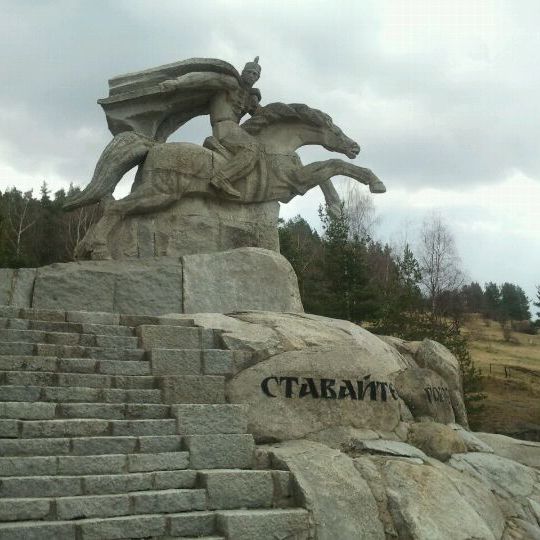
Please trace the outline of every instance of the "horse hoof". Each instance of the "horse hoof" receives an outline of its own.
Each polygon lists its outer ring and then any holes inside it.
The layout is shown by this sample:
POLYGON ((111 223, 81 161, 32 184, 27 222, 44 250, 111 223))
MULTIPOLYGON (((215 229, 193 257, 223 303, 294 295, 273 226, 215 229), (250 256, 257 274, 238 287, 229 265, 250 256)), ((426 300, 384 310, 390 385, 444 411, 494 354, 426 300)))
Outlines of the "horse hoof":
POLYGON ((381 182, 377 182, 370 185, 370 192, 373 193, 385 193, 386 189, 385 185, 381 182))

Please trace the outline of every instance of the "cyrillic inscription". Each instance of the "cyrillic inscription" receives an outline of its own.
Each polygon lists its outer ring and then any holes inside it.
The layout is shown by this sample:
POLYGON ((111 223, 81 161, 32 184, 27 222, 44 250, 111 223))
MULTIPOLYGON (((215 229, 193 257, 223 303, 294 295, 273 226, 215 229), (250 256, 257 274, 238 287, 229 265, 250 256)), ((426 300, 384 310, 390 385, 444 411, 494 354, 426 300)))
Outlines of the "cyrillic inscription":
POLYGON ((269 376, 261 381, 261 388, 264 394, 274 399, 280 394, 286 398, 301 398, 310 397, 314 399, 353 400, 386 401, 390 398, 396 400, 399 396, 393 384, 386 382, 371 380, 371 375, 366 375, 362 380, 356 380, 325 378, 321 378, 282 376, 269 376))
POLYGON ((449 391, 447 387, 438 387, 428 386, 423 389, 427 398, 430 403, 437 402, 443 402, 450 401, 449 391))

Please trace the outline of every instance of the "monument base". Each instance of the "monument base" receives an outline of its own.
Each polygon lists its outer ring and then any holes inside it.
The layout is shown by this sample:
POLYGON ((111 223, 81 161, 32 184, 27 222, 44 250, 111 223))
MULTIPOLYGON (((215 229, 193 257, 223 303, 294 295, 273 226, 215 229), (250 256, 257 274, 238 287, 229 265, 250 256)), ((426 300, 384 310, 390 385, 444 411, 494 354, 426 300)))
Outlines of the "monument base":
POLYGON ((78 259, 105 260, 109 259, 122 260, 169 256, 176 257, 200 253, 209 253, 245 247, 258 247, 279 252, 278 223, 279 203, 275 201, 255 204, 247 204, 204 198, 187 198, 179 200, 167 209, 145 214, 122 216, 107 213, 87 234, 77 248, 78 259))
POLYGON ((303 312, 296 275, 286 259, 274 251, 257 248, 242 248, 222 252, 180 257, 165 257, 132 261, 87 261, 54 264, 36 269, 0 269, 0 305, 54 309, 159 315, 169 313, 215 312, 220 313, 247 310, 261 310, 303 312))

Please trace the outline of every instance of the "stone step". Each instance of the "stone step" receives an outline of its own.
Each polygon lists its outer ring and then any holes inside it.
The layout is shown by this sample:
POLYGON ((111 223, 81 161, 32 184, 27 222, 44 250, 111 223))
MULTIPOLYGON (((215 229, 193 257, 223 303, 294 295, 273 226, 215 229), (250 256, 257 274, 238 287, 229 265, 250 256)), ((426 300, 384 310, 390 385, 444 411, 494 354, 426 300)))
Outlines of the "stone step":
POLYGON ((178 435, 165 435, 161 436, 107 436, 89 437, 28 439, 24 438, 0 439, 0 456, 7 457, 55 456, 66 455, 90 455, 115 454, 179 452, 183 449, 182 437, 178 435))
POLYGON ((180 536, 182 537, 174 536, 161 536, 156 538, 159 540, 172 540, 176 539, 185 540, 226 540, 224 537, 220 536, 209 536, 199 537, 201 536, 195 537, 190 537, 180 536))
POLYGON ((85 518, 106 517, 113 517, 136 514, 181 512, 205 509, 206 503, 205 491, 194 489, 169 489, 163 490, 136 491, 119 494, 97 495, 86 495, 69 497, 25 498, 8 498, 0 499, 0 521, 13 521, 46 519, 53 520, 68 520, 85 518))
MULTIPOLYGON (((142 514, 122 517, 56 521, 23 521, 8 523, 0 523, 0 540, 103 540, 144 538, 153 539, 182 538, 186 540, 225 540, 223 536, 212 535, 213 531, 203 536, 196 531, 205 531, 206 524, 215 520, 213 513, 201 511, 199 512, 184 512, 176 514, 142 514), (190 536, 183 533, 185 529, 190 536)), ((228 539, 233 540, 234 536, 228 539)))
POLYGON ((290 472, 286 471, 250 470, 226 469, 228 470, 219 470, 199 471, 197 485, 206 489, 208 509, 263 508, 279 507, 282 501, 286 501, 292 497, 290 472))
POLYGON ((133 327, 127 326, 96 324, 85 323, 42 321, 38 320, 15 318, 6 318, 0 317, 0 328, 5 329, 28 330, 35 330, 49 332, 74 333, 85 334, 95 334, 113 336, 118 336, 133 337, 135 331, 133 327))
POLYGON ((9 371, 0 371, 0 385, 21 386, 27 385, 32 386, 50 387, 54 386, 63 387, 82 387, 104 389, 110 388, 135 389, 156 389, 159 385, 161 379, 149 376, 113 375, 67 373, 41 372, 9 371))
POLYGON ((197 471, 189 470, 167 470, 150 472, 117 474, 73 476, 24 476, 3 478, 0 484, 0 498, 25 498, 64 497, 90 495, 118 494, 133 491, 145 491, 167 489, 184 489, 196 487, 197 471))
POLYGON ((177 435, 176 419, 128 420, 88 419, 56 419, 54 420, 7 420, 17 423, 17 433, 20 438, 58 438, 113 436, 167 435, 177 435))
POLYGON ((307 540, 310 531, 309 520, 309 513, 303 509, 268 509, 266 510, 226 510, 216 512, 217 530, 227 538, 238 540, 272 540, 278 538, 293 538, 297 540, 307 540))
POLYGON ((175 404, 171 406, 171 415, 177 419, 178 423, 178 432, 183 435, 235 434, 245 434, 247 431, 247 406, 234 404, 175 404))
POLYGON ((120 314, 119 324, 133 327, 137 327, 143 325, 150 325, 154 326, 159 325, 190 327, 195 327, 194 319, 187 318, 168 318, 164 316, 138 315, 120 314))
POLYGON ((190 459, 188 452, 176 452, 129 454, 110 454, 75 456, 44 456, 22 457, 0 457, 0 477, 8 477, 23 476, 27 477, 42 476, 57 476, 119 474, 135 472, 168 471, 188 468, 190 459))
POLYGON ((115 374, 124 375, 151 375, 150 362, 143 360, 99 360, 87 358, 61 358, 42 356, 0 356, 0 371, 28 371, 66 373, 115 374))
POLYGON ((223 348, 219 332, 213 330, 196 327, 192 327, 165 325, 147 325, 143 324, 136 328, 136 333, 139 338, 141 347, 145 349, 216 349, 223 348))
POLYGON ((252 469, 255 445, 252 434, 215 434, 213 435, 189 435, 184 437, 185 448, 190 452, 190 467, 194 469, 252 469))
POLYGON ((127 389, 105 388, 76 387, 66 386, 46 386, 42 387, 36 386, 26 385, 24 386, 0 386, 0 402, 4 401, 55 402, 75 402, 126 403, 146 403, 159 404, 162 402, 160 389, 127 389))
POLYGON ((188 317, 176 318, 168 318, 164 316, 159 316, 128 314, 122 314, 106 312, 70 311, 29 308, 23 308, 12 306, 6 306, 0 305, 0 317, 5 318, 16 318, 49 322, 63 322, 87 324, 112 325, 119 325, 131 327, 142 325, 162 325, 185 326, 194 326, 194 320, 188 317))
POLYGON ((85 419, 89 418, 104 419, 135 419, 162 419, 171 417, 170 406, 164 404, 132 403, 67 403, 45 402, 6 401, 0 403, 0 419, 42 420, 65 419, 85 419))
MULTIPOLYGON (((114 388, 121 389, 161 389, 163 403, 202 403, 213 404, 225 403, 225 378, 218 376, 204 376, 162 377, 127 375, 115 375, 39 372, 11 371, 0 371, 0 385, 10 386, 69 387, 82 387, 98 389, 114 388)), ((12 395, 17 391, 11 391, 12 395)))
POLYGON ((169 489, 163 490, 136 491, 119 494, 97 495, 87 495, 68 497, 24 498, 6 498, 0 499, 0 522, 47 519, 52 520, 69 520, 87 518, 99 518, 114 517, 137 514, 182 512, 206 509, 206 494, 204 489, 169 489))
POLYGON ((0 341, 9 342, 18 342, 72 346, 95 347, 99 347, 108 348, 117 347, 129 349, 138 347, 138 338, 134 336, 124 336, 108 335, 90 334, 70 332, 52 332, 37 330, 5 329, 0 329, 0 341))
POLYGON ((201 540, 207 540, 218 537, 210 536, 215 534, 216 517, 214 512, 208 511, 201 511, 197 512, 187 512, 180 514, 169 516, 166 529, 168 534, 158 538, 197 538, 201 540))
POLYGON ((151 365, 152 373, 156 375, 232 375, 234 368, 233 351, 217 349, 150 349, 147 355, 151 365))
POLYGON ((33 343, 17 341, 0 341, 0 355, 15 356, 42 356, 64 358, 90 358, 100 360, 144 360, 146 355, 145 350, 133 348, 107 347, 96 347, 76 345, 59 345, 47 343, 33 343))

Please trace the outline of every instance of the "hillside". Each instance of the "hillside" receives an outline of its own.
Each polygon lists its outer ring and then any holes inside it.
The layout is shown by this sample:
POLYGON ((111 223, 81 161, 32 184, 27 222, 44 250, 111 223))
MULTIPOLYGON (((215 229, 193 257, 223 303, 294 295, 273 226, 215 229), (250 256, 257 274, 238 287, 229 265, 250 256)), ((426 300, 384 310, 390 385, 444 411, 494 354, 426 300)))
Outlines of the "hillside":
POLYGON ((476 315, 471 315, 465 322, 465 334, 469 337, 471 354, 475 363, 481 370, 484 377, 487 399, 483 401, 483 410, 471 417, 471 423, 475 430, 502 433, 535 440, 540 437, 540 336, 514 332, 505 340, 500 323, 487 321, 476 315))

